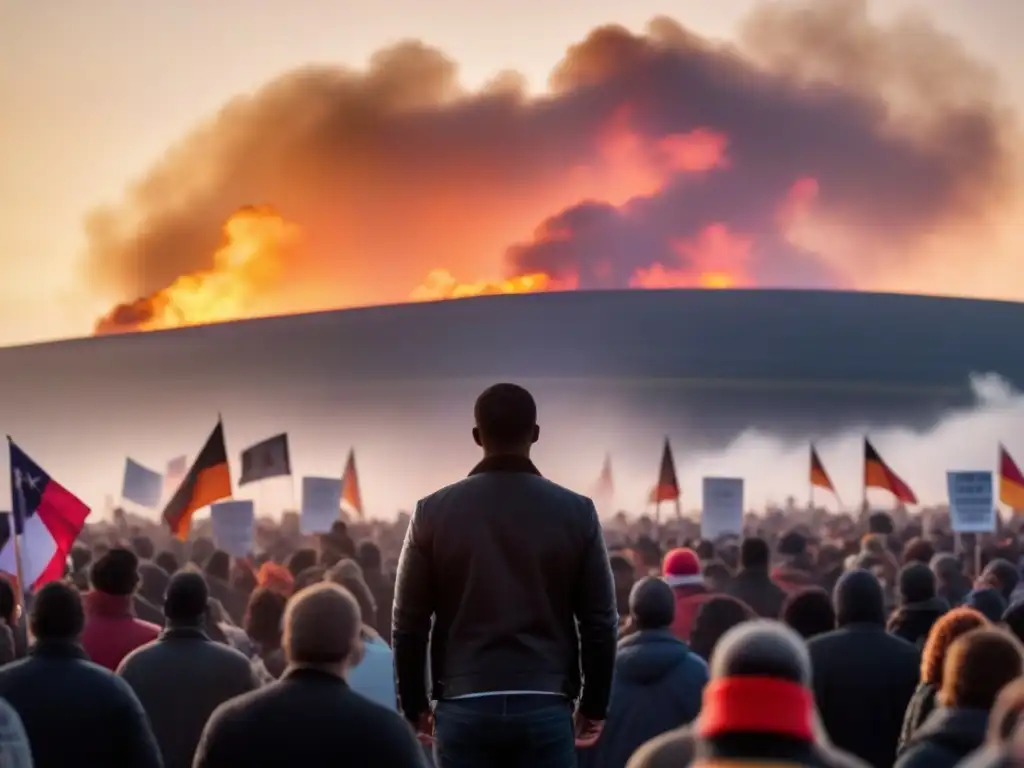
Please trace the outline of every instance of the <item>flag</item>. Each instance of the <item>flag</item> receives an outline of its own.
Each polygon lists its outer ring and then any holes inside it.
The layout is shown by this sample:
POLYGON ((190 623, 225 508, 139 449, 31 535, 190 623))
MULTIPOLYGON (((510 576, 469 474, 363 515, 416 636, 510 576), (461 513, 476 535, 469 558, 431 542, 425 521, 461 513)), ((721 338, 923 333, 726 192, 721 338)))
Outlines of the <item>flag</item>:
POLYGON ((241 475, 238 482, 239 486, 270 478, 291 475, 290 459, 287 434, 282 433, 251 446, 241 453, 241 475))
POLYGON ((811 485, 831 492, 836 494, 835 488, 816 451, 816 447, 812 444, 810 448, 810 472, 809 479, 811 485))
POLYGON ((10 481, 13 513, 7 517, 7 524, 0 532, 3 543, 0 549, 0 569, 17 576, 17 562, 14 537, 18 536, 23 583, 35 589, 49 582, 63 578, 67 556, 80 533, 90 512, 89 507, 53 479, 8 437, 10 453, 10 481))
POLYGON ((606 454, 603 465, 592 492, 592 499, 599 500, 608 503, 614 498, 614 484, 610 454, 606 454))
POLYGON ((176 536, 182 541, 187 540, 190 528, 191 519, 196 511, 213 503, 231 497, 232 489, 222 422, 219 421, 179 486, 163 510, 162 517, 176 536))
POLYGON ((161 474, 146 467, 136 462, 130 458, 126 458, 121 496, 123 500, 130 501, 140 506, 150 509, 155 509, 159 507, 163 491, 164 478, 161 474))
POLYGON ((680 491, 672 452, 668 438, 666 437, 661 461, 657 484, 651 491, 649 497, 649 503, 659 503, 663 501, 677 501, 680 495, 680 491))
POLYGON ((999 497, 1001 502, 1015 510, 1024 510, 1024 475, 1006 449, 1000 444, 999 481, 999 497))
POLYGON ((358 476, 355 460, 354 448, 349 453, 342 478, 342 502, 346 504, 360 516, 358 517, 363 517, 364 513, 358 476))
POLYGON ((164 478, 164 497, 169 497, 175 492, 183 480, 188 470, 188 461, 187 456, 183 455, 169 461, 166 468, 164 478))
POLYGON ((917 497, 910 488, 883 460, 866 437, 864 443, 864 488, 878 488, 889 491, 898 501, 908 504, 917 504, 917 497))

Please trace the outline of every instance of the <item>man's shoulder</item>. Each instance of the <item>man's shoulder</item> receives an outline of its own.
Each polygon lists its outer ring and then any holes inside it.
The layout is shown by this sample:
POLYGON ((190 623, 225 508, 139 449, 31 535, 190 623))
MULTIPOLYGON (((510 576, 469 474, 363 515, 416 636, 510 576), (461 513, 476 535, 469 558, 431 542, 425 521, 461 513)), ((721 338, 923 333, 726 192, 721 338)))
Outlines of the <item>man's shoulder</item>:
MULTIPOLYGON (((422 498, 418 505, 418 509, 430 509, 467 494, 474 494, 487 491, 492 485, 497 491, 498 487, 494 482, 497 476, 506 480, 513 475, 516 482, 524 490, 549 496, 553 504, 560 503, 570 507, 585 509, 592 507, 592 501, 587 497, 542 476, 529 473, 481 473, 463 478, 436 491, 422 498)), ((507 493, 507 485, 503 485, 502 491, 507 493)))

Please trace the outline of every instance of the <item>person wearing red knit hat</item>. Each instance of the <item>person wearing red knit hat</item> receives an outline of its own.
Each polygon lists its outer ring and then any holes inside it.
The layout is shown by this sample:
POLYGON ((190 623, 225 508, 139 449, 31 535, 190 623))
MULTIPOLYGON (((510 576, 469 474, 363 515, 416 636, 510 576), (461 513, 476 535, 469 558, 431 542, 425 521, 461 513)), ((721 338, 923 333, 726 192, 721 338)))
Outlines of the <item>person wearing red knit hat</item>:
POLYGON ((674 635, 684 642, 689 642, 692 627, 697 614, 701 607, 712 595, 704 581, 700 559, 691 548, 677 548, 668 552, 663 560, 662 578, 673 590, 676 603, 675 619, 671 628, 674 635))

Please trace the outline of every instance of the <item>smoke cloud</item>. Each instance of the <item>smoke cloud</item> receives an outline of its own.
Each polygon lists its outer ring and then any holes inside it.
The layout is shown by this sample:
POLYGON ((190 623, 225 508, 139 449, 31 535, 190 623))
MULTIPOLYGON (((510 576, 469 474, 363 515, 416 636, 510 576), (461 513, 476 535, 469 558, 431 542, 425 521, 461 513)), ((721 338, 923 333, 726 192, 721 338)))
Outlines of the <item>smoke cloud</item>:
POLYGON ((284 74, 251 95, 239 96, 174 146, 116 204, 98 209, 87 219, 88 249, 84 266, 95 290, 132 306, 127 325, 146 313, 146 301, 181 276, 210 268, 224 221, 242 205, 266 203, 303 231, 303 247, 290 251, 277 280, 246 312, 285 312, 430 298, 427 281, 457 295, 457 283, 493 282, 543 274, 525 284, 535 288, 793 286, 951 292, 965 291, 963 273, 978 264, 980 231, 1016 201, 1015 126, 993 74, 923 18, 907 17, 886 26, 869 19, 866 0, 764 3, 744 23, 734 44, 712 43, 668 18, 656 18, 641 35, 613 25, 594 29, 554 66, 546 94, 529 96, 516 75, 502 75, 478 92, 460 86, 456 63, 421 42, 407 42, 377 53, 364 71, 313 66, 284 74), (972 244, 969 264, 954 245, 972 244))

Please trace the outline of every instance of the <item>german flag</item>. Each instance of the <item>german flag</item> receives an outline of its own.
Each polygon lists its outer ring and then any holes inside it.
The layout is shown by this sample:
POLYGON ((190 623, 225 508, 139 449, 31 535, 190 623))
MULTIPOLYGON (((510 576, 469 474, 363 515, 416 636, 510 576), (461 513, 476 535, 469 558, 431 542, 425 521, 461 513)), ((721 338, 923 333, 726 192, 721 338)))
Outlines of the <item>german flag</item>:
POLYGON ((651 491, 649 497, 649 502, 654 504, 666 501, 677 501, 681 493, 678 482, 673 455, 668 438, 666 438, 664 445, 657 484, 651 491))
POLYGON ((213 503, 233 496, 222 422, 218 421, 217 425, 162 513, 162 517, 174 534, 183 542, 188 538, 191 520, 196 511, 213 503))
POLYGON ((1014 510, 1024 511, 1024 475, 1006 449, 1000 444, 999 481, 999 493, 1001 502, 1014 510))
POLYGON ((348 456, 342 479, 342 501, 358 514, 361 519, 364 515, 364 513, 359 482, 354 453, 354 449, 351 449, 348 456))
POLYGON ((809 480, 811 485, 831 492, 835 494, 836 490, 816 451, 816 447, 812 444, 810 447, 810 461, 809 480))
POLYGON ((866 437, 864 443, 864 488, 877 488, 889 491, 901 502, 907 504, 917 504, 917 497, 906 483, 885 463, 866 437))

